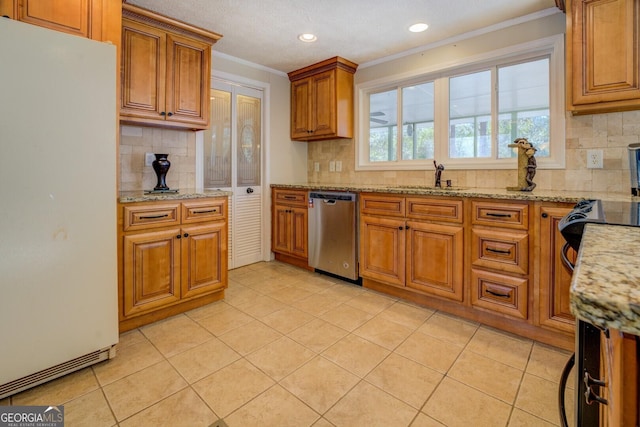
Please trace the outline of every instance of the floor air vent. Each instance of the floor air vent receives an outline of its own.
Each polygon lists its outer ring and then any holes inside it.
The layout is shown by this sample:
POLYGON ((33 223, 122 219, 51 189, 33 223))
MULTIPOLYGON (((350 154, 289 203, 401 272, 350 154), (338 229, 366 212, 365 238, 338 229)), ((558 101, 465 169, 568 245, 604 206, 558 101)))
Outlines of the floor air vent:
MULTIPOLYGON (((110 353, 114 347, 108 347, 85 355, 29 375, 4 384, 0 385, 0 399, 7 397, 35 386, 65 375, 110 358, 110 353)), ((111 357, 115 356, 115 348, 114 353, 111 357)))

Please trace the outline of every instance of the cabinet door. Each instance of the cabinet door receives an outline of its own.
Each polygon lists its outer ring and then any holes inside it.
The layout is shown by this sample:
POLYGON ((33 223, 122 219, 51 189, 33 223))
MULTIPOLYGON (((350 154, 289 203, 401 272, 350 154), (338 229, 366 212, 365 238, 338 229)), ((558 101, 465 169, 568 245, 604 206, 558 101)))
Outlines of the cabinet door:
POLYGON ((134 316, 180 301, 180 241, 177 237, 180 233, 180 228, 175 229, 124 236, 124 257, 123 312, 124 317, 134 316))
POLYGON ((361 250, 360 257, 360 273, 362 277, 368 278, 399 286, 405 287, 405 246, 406 236, 404 220, 388 218, 381 218, 362 215, 360 219, 361 223, 360 234, 360 246, 361 250))
POLYGON ((311 116, 311 123, 312 137, 322 136, 331 135, 336 133, 336 98, 335 71, 326 71, 312 77, 312 91, 310 112, 311 116))
POLYGON ((28 23, 55 30, 87 38, 90 38, 90 26, 91 0, 62 0, 53 1, 31 0, 19 0, 18 15, 18 20, 28 23))
MULTIPOLYGON (((548 207, 542 206, 539 213, 540 235, 540 261, 539 318, 540 325, 562 331, 573 333, 575 329, 575 320, 570 311, 570 289, 572 273, 561 261, 561 251, 565 241, 558 229, 558 222, 572 209, 568 207, 548 207)), ((569 258, 574 262, 576 255, 574 251, 570 250, 569 258)))
POLYGON ((181 290, 182 299, 216 291, 225 288, 227 271, 227 231, 226 224, 222 221, 205 225, 186 227, 182 227, 181 262, 182 267, 181 290))
POLYGON ((602 333, 601 338, 601 362, 602 366, 600 378, 606 382, 608 386, 600 388, 600 394, 609 401, 608 406, 600 406, 601 421, 600 426, 604 427, 625 426, 638 426, 640 421, 640 362, 639 358, 640 352, 640 336, 623 333, 619 330, 609 329, 609 339, 602 333))
POLYGON ((406 258, 407 268, 406 287, 415 289, 449 299, 459 301, 463 301, 463 227, 419 222, 408 221, 406 258))
POLYGON ((164 86, 166 69, 166 33, 152 27, 123 19, 122 51, 123 55, 122 62, 122 68, 123 72, 121 81, 122 89, 121 114, 132 117, 155 120, 161 120, 165 112, 165 90, 164 86))
POLYGON ((275 204, 273 209, 272 240, 272 251, 279 252, 290 253, 291 249, 291 217, 290 213, 291 207, 284 205, 275 204))
POLYGON ((571 19, 568 35, 568 59, 571 63, 567 81, 573 94, 569 101, 575 109, 579 110, 581 106, 605 102, 627 102, 635 100, 640 101, 640 55, 638 55, 639 33, 639 2, 631 0, 592 0, 584 1, 574 0, 571 4, 571 12, 567 19, 571 19))
POLYGON ((310 108, 311 86, 311 78, 307 78, 293 82, 291 86, 291 139, 301 139, 306 140, 309 136, 309 132, 312 128, 312 124, 310 122, 310 108))
POLYGON ((296 208, 290 208, 291 239, 290 250, 291 254, 299 257, 306 258, 308 257, 308 212, 306 208, 296 208))
POLYGON ((0 0, 0 17, 6 17, 12 19, 18 19, 18 5, 17 0, 0 0))
POLYGON ((209 81, 211 56, 210 49, 212 48, 208 44, 176 35, 168 34, 167 41, 166 102, 165 117, 168 122, 177 122, 193 124, 203 128, 208 126, 209 119, 210 87, 202 83, 209 81))

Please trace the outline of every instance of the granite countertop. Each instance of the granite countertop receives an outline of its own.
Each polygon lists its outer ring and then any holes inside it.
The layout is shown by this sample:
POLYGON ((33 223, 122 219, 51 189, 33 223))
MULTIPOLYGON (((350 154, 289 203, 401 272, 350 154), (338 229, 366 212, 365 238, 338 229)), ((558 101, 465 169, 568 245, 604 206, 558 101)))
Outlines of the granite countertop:
POLYGON ((616 329, 640 336, 640 267, 637 254, 640 253, 640 227, 633 227, 597 224, 586 224, 571 285, 570 296, 571 311, 578 318, 600 327, 616 329))
POLYGON ((126 191, 120 192, 118 200, 119 203, 127 203, 151 201, 178 200, 187 199, 193 199, 213 197, 227 197, 233 194, 231 191, 213 190, 180 189, 178 193, 163 193, 145 194, 144 190, 134 191, 126 191))
POLYGON ((454 197, 505 199, 538 201, 575 203, 583 199, 598 199, 612 201, 625 201, 638 200, 630 195, 618 193, 608 193, 565 191, 539 190, 535 189, 530 192, 505 190, 506 188, 499 189, 462 187, 439 188, 430 186, 395 186, 387 185, 331 184, 309 183, 296 183, 292 184, 271 184, 272 187, 311 190, 330 191, 374 192, 412 195, 428 195, 454 197))

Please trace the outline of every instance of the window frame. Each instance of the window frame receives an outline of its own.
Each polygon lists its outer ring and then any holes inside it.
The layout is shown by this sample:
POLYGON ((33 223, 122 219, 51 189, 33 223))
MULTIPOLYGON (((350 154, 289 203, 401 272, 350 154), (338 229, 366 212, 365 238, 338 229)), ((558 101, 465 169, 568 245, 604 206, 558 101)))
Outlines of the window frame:
MULTIPOLYGON (((512 169, 517 166, 517 158, 497 159, 497 134, 492 134, 493 158, 449 158, 449 77, 491 69, 493 75, 499 66, 514 64, 547 56, 549 60, 549 117, 550 127, 549 156, 536 158, 538 169, 563 169, 565 165, 565 142, 564 35, 560 34, 461 59, 447 64, 443 64, 427 69, 421 69, 360 83, 355 87, 356 107, 355 116, 357 120, 355 132, 356 154, 355 170, 360 171, 391 170, 421 170, 434 168, 433 159, 417 160, 402 160, 370 162, 369 157, 369 95, 406 86, 433 81, 435 94, 434 126, 435 138, 434 156, 438 163, 443 163, 450 170, 501 169, 512 169)), ((492 93, 492 128, 497 130, 498 113, 497 108, 497 93, 494 89, 492 93)))

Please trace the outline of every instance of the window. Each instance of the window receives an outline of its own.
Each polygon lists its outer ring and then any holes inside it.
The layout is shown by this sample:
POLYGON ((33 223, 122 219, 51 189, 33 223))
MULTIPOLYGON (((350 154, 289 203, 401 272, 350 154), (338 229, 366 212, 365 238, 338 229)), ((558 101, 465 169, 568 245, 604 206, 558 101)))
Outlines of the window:
POLYGON ((357 170, 386 170, 425 169, 433 166, 434 159, 452 169, 514 168, 515 149, 508 147, 516 138, 526 137, 537 150, 538 166, 542 168, 564 168, 564 56, 562 36, 556 36, 487 55, 457 66, 396 79, 392 77, 358 85, 357 89, 359 110, 357 170))

